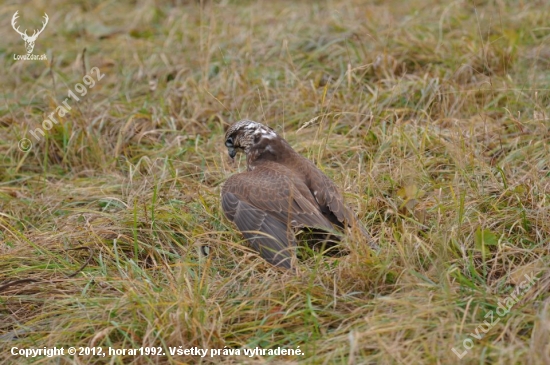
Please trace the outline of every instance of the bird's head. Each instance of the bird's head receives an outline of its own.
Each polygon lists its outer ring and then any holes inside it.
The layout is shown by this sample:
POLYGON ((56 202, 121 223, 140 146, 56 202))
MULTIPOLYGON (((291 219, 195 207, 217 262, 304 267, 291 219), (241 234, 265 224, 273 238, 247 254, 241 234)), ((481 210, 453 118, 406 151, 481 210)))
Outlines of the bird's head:
POLYGON ((248 120, 242 120, 230 126, 225 135, 225 146, 227 147, 229 156, 232 158, 236 157, 237 152, 243 152, 248 155, 250 151, 254 149, 254 147, 259 147, 260 144, 265 145, 265 139, 271 140, 276 138, 277 134, 269 127, 263 125, 263 124, 248 120))

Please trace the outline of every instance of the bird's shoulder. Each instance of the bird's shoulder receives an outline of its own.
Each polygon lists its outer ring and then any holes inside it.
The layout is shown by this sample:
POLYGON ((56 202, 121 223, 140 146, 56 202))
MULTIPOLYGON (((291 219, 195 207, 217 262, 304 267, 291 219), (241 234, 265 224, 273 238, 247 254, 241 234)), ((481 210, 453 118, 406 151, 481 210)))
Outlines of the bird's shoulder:
POLYGON ((250 170, 232 175, 226 181, 224 185, 224 190, 245 187, 248 189, 256 188, 262 188, 277 187, 282 184, 284 185, 295 184, 300 178, 294 171, 283 164, 271 161, 261 161, 250 170))

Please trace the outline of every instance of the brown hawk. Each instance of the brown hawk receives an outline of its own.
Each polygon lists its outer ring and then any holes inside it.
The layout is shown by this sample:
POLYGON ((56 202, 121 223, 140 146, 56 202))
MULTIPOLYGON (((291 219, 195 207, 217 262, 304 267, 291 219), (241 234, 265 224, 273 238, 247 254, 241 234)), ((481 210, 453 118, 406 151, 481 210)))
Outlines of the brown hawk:
MULTIPOLYGON (((317 232, 334 232, 334 225, 341 230, 345 227, 357 226, 370 243, 370 237, 344 202, 335 184, 310 161, 294 151, 290 145, 271 128, 250 120, 242 120, 230 126, 225 135, 225 142, 229 156, 233 159, 238 152, 244 152, 247 160, 247 171, 233 175, 224 184, 222 190, 222 207, 226 217, 236 225, 255 250, 266 260, 274 265, 291 269, 296 247, 295 232, 299 229, 311 229, 317 232)), ((325 236, 335 237, 329 234, 325 236)))

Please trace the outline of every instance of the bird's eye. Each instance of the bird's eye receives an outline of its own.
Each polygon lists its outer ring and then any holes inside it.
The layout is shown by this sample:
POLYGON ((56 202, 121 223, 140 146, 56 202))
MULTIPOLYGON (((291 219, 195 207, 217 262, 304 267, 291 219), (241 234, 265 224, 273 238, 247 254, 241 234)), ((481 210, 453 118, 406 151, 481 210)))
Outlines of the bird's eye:
POLYGON ((232 137, 228 137, 228 138, 225 143, 226 147, 231 147, 235 146, 233 144, 233 139, 232 137))

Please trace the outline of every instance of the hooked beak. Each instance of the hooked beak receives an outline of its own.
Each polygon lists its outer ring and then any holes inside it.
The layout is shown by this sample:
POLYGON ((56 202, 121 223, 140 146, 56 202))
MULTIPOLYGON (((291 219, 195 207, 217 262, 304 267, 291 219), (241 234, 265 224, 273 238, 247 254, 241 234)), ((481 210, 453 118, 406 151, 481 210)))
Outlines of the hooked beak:
POLYGON ((235 155, 236 157, 237 151, 236 149, 232 147, 228 147, 228 153, 231 159, 234 159, 235 155))

